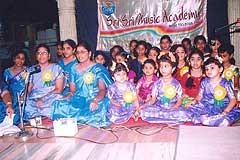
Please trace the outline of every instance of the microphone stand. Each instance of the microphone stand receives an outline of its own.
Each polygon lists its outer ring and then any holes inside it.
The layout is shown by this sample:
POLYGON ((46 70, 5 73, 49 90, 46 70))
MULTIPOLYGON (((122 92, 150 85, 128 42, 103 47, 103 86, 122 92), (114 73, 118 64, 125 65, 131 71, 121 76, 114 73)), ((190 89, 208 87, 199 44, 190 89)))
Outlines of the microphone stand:
POLYGON ((17 138, 28 137, 33 135, 34 134, 30 131, 26 130, 24 124, 23 120, 24 112, 26 105, 27 97, 28 89, 30 78, 30 72, 27 71, 26 74, 25 83, 25 87, 24 91, 20 94, 17 94, 18 101, 19 105, 20 119, 20 127, 21 131, 18 133, 17 138))

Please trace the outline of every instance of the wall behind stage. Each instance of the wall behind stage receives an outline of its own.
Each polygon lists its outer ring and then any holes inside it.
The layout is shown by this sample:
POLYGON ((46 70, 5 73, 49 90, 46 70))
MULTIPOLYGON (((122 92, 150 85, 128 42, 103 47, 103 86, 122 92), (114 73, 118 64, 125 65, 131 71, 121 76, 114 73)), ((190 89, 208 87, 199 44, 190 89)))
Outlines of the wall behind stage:
MULTIPOLYGON (((91 46, 93 51, 95 51, 97 42, 98 23, 97 8, 97 0, 87 0, 89 1, 81 0, 76 0, 76 6, 77 26, 78 40, 83 40, 88 42, 91 46)), ((224 26, 228 24, 228 0, 208 0, 207 9, 207 24, 208 36, 209 38, 213 37, 215 33, 214 30, 217 28, 224 26)), ((218 33, 225 42, 229 42, 230 40, 228 32, 229 32, 228 29, 223 29, 225 30, 222 30, 218 33)))
MULTIPOLYGON (((207 27, 208 33, 208 37, 210 38, 214 36, 215 30, 217 28, 224 27, 222 26, 228 25, 228 0, 208 0, 207 5, 207 22, 208 26, 207 27)), ((229 43, 230 41, 230 39, 229 30, 227 26, 225 29, 219 31, 217 34, 224 42, 229 43)), ((229 23, 233 23, 235 22, 231 22, 229 23)))

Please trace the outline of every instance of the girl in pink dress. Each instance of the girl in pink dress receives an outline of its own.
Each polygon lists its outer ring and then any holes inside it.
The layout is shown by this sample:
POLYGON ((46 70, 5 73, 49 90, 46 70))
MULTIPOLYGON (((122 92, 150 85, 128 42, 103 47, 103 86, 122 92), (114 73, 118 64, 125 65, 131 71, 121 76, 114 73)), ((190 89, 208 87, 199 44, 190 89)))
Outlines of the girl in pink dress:
POLYGON ((153 87, 154 82, 158 80, 158 78, 155 74, 156 70, 156 66, 154 61, 151 59, 149 59, 145 61, 143 65, 143 70, 144 74, 137 83, 136 87, 138 95, 138 97, 140 104, 141 105, 148 102, 151 98, 152 87, 153 87))

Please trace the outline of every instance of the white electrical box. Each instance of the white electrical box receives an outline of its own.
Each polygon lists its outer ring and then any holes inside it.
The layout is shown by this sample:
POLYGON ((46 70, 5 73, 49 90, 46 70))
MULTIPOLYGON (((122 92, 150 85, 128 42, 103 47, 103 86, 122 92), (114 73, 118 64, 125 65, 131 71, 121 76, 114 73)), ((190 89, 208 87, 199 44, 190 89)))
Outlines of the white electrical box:
POLYGON ((55 136, 75 136, 78 132, 77 120, 74 118, 61 118, 53 121, 54 132, 55 136))

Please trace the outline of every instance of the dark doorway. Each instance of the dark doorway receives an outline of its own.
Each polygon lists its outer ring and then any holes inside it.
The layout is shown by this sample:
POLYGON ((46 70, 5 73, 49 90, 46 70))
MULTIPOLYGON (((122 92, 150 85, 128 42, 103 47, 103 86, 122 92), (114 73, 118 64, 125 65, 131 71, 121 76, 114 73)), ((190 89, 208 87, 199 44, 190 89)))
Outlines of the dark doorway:
MULTIPOLYGON (((46 33, 41 32, 50 29, 56 30, 56 40, 50 40, 50 45, 54 46, 59 38, 58 17, 58 13, 57 4, 56 0, 1 0, 0 4, 0 50, 2 51, 0 54, 0 62, 3 69, 10 66, 11 59, 11 55, 17 50, 23 48, 28 51, 31 62, 34 63, 34 49, 37 44, 42 43, 46 43, 43 38, 46 33)), ((49 41, 46 42, 49 43, 49 41)))

